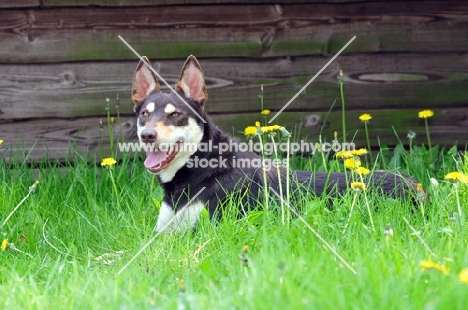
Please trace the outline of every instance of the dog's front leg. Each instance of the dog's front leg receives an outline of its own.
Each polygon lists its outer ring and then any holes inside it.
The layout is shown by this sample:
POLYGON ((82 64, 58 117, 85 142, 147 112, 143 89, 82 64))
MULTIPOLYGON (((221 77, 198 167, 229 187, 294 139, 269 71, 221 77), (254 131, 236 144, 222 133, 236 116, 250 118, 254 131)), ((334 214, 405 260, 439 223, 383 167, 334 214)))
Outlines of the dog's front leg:
POLYGON ((175 214, 174 210, 170 205, 163 201, 161 204, 161 206, 158 218, 157 223, 154 230, 157 232, 162 232, 163 230, 168 231, 168 227, 165 228, 166 224, 173 218, 175 214))
POLYGON ((166 202, 162 202, 160 211, 157 223, 155 229, 156 232, 177 232, 182 233, 193 227, 197 224, 199 217, 204 207, 203 202, 195 202, 189 205, 187 205, 176 213, 172 207, 168 204, 166 202))

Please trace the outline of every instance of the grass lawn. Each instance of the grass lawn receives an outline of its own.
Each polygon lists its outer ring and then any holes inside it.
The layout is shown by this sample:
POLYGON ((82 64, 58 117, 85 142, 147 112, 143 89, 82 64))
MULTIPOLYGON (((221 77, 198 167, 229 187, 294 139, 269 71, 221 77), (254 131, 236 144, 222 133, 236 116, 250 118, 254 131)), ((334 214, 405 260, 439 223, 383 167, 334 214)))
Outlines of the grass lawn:
MULTIPOLYGON (((397 169, 416 177, 430 195, 429 199, 416 203, 377 196, 369 191, 359 192, 351 190, 342 197, 336 198, 331 207, 326 198, 308 199, 302 207, 301 218, 293 216, 290 222, 282 222, 280 209, 272 205, 266 210, 253 212, 247 217, 238 220, 234 213, 226 215, 219 223, 211 223, 206 212, 195 230, 183 235, 160 235, 122 271, 122 269, 153 236, 162 194, 155 178, 146 172, 140 158, 125 157, 110 169, 78 159, 70 164, 43 163, 32 168, 20 163, 0 164, 0 232, 3 245, 0 255, 0 308, 5 309, 468 309, 468 275, 462 272, 468 265, 468 184, 443 179, 447 173, 456 171, 468 174, 467 153, 433 147, 431 154, 422 146, 412 146, 411 154, 400 145, 391 153, 382 148, 371 168, 397 169), (337 253, 333 253, 310 229, 315 230, 337 253), (17 207, 37 179, 38 184, 22 204, 17 207), (375 230, 370 225, 371 214, 375 230)), ((292 165, 296 168, 333 171, 344 170, 342 160, 316 154, 308 158, 293 158, 292 165)), ((237 207, 234 199, 232 209, 237 207)))

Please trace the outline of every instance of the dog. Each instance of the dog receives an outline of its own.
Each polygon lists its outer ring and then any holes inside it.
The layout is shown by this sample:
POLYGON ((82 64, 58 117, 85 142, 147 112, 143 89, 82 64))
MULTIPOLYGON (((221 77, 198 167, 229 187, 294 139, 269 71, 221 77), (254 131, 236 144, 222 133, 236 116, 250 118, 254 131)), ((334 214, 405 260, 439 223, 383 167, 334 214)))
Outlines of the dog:
MULTIPOLYGON (((137 117, 137 133, 140 143, 146 147, 146 158, 144 162, 147 171, 157 176, 164 193, 155 232, 184 232, 196 226, 202 210, 206 208, 212 218, 219 218, 225 208, 232 207, 232 195, 237 194, 236 202, 241 215, 256 207, 266 189, 271 195, 286 191, 286 169, 282 167, 265 171, 261 165, 239 167, 238 160, 260 162, 264 159, 254 152, 245 152, 234 148, 221 153, 220 147, 226 145, 237 145, 239 141, 222 132, 213 122, 204 109, 208 97, 202 68, 196 58, 191 55, 186 60, 175 88, 175 92, 167 93, 161 92, 158 80, 147 57, 142 57, 134 73, 132 91, 131 95, 137 117), (200 166, 195 163, 219 162, 215 167, 200 166), (208 149, 200 149, 200 145, 212 146, 208 149), (198 146, 190 148, 186 145, 198 146)), ((297 192, 305 191, 315 196, 328 195, 333 196, 344 193, 348 187, 351 174, 299 171, 290 171, 290 182, 292 197, 297 197, 297 192)), ((377 170, 365 178, 368 185, 379 189, 384 193, 397 196, 406 196, 416 188, 415 180, 403 175, 377 170)))

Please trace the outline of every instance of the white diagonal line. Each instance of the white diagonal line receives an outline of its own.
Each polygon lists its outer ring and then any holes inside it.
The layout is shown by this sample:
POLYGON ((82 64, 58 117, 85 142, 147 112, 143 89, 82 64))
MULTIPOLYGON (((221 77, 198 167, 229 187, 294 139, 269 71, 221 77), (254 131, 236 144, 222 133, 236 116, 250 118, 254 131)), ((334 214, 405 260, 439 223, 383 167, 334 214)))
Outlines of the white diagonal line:
POLYGON ((277 197, 281 199, 282 203, 283 203, 299 218, 301 222, 303 222, 310 231, 328 248, 343 264, 355 274, 358 274, 335 249, 322 237, 321 237, 319 233, 309 225, 289 203, 285 201, 284 200, 274 189, 270 188, 270 189, 277 197))
POLYGON ((162 78, 160 74, 148 63, 147 63, 137 51, 119 35, 118 34, 119 39, 137 56, 140 60, 144 62, 147 67, 162 81, 163 81, 166 86, 174 93, 186 104, 188 108, 190 108, 203 123, 207 123, 204 119, 204 118, 199 115, 186 101, 178 92, 174 90, 166 80, 162 78))
POLYGON ((357 36, 354 36, 334 57, 319 71, 318 71, 316 75, 312 77, 310 81, 304 86, 300 89, 298 93, 279 111, 267 122, 270 123, 283 112, 284 108, 285 109, 303 92, 305 88, 306 88, 315 80, 317 76, 323 72, 328 66, 328 65, 336 59, 342 52, 356 37, 357 36))
POLYGON ((413 233, 420 241, 429 253, 436 258, 438 257, 429 247, 422 237, 421 237, 419 232, 412 226, 406 218, 407 217, 403 217, 403 219, 408 226, 409 226, 413 233))
MULTIPOLYGON (((134 255, 130 261, 126 264, 118 271, 117 276, 121 274, 141 253, 169 226, 176 218, 176 216, 174 216, 162 227, 160 231, 153 236, 139 251, 134 255)), ((200 191, 187 202, 187 204, 182 207, 178 212, 179 212, 191 204, 206 188, 207 187, 203 187, 200 191)))

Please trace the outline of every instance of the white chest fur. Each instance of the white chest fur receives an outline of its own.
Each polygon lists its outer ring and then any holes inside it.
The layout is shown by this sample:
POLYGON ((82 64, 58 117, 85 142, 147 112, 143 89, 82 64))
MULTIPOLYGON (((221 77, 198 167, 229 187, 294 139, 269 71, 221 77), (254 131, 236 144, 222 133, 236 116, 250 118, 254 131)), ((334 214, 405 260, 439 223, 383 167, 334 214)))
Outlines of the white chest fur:
POLYGON ((156 232, 177 232, 182 233, 193 227, 197 224, 199 217, 204 207, 204 205, 200 202, 194 202, 191 204, 187 205, 176 213, 174 211, 166 202, 162 202, 158 219, 155 229, 156 232))

